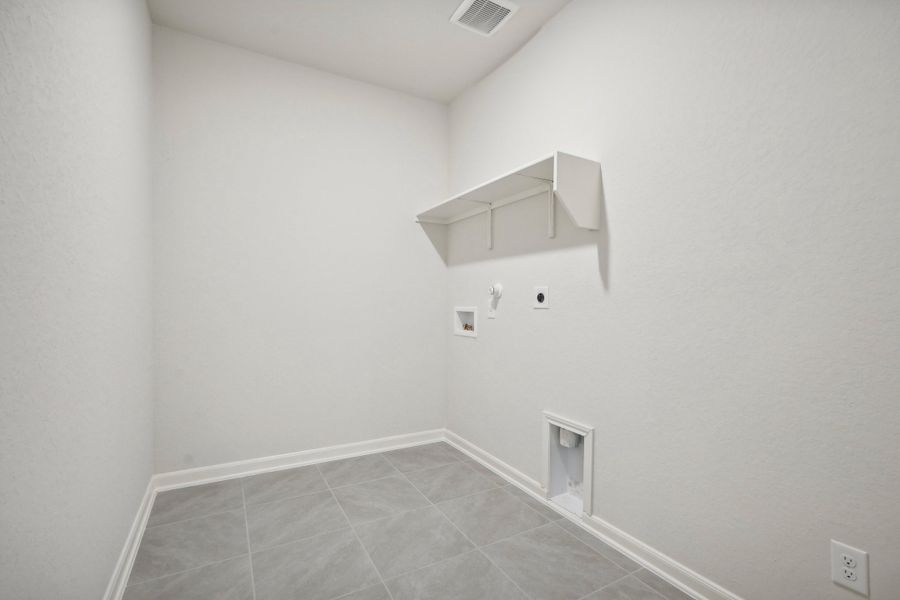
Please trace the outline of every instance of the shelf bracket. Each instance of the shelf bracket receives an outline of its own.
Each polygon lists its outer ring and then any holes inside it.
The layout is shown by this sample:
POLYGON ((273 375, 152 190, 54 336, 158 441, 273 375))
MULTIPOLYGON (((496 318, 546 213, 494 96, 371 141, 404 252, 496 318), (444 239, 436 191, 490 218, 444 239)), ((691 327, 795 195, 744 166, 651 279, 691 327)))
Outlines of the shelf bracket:
POLYGON ((487 216, 487 227, 486 236, 487 246, 488 250, 493 249, 493 205, 489 203, 487 210, 485 211, 487 216))
POLYGON ((552 187, 550 187, 547 192, 548 220, 548 230, 547 232, 548 238, 555 238, 555 196, 552 187))

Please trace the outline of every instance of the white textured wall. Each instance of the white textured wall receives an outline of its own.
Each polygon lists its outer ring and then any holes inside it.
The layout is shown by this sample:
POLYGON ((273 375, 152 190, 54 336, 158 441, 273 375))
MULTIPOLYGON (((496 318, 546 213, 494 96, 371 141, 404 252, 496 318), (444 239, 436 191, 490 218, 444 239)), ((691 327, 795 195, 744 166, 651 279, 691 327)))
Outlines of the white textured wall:
POLYGON ((149 161, 148 146, 150 55, 149 19, 143 2, 136 0, 46 1, 4 0, 0 5, 0 597, 35 600, 100 598, 105 588, 152 472, 152 450, 149 161))
POLYGON ((495 212, 495 250, 483 250, 483 226, 478 218, 453 226, 450 237, 451 305, 477 303, 485 310, 487 284, 498 280, 505 285, 497 321, 482 320, 479 338, 450 340, 449 427, 537 479, 540 472, 540 410, 546 408, 597 427, 594 513, 748 599, 839 600, 855 596, 829 582, 829 537, 869 550, 873 600, 895 600, 900 592, 900 459, 900 142, 900 4, 891 1, 575 1, 555 17, 519 54, 451 105, 451 188, 459 191, 557 147, 602 159, 609 234, 574 233, 565 218, 556 241, 546 241, 543 203, 524 203, 495 212), (550 284, 553 307, 547 312, 530 309, 531 286, 550 284))
POLYGON ((446 269, 413 218, 418 208, 446 192, 446 107, 162 28, 154 28, 156 128, 155 205, 155 286, 157 379, 156 466, 161 471, 283 453, 444 426, 446 325, 442 308, 446 292, 446 269))

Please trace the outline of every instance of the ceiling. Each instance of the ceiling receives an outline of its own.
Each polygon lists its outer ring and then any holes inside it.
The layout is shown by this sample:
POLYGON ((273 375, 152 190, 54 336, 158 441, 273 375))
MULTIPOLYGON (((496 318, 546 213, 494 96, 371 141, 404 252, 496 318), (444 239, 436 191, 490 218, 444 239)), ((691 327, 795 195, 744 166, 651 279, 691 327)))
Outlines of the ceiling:
POLYGON ((148 0, 151 16, 155 23, 217 41, 438 101, 449 101, 500 65, 538 31, 568 0, 514 0, 520 7, 517 13, 491 37, 484 37, 450 23, 449 19, 462 0, 148 0))

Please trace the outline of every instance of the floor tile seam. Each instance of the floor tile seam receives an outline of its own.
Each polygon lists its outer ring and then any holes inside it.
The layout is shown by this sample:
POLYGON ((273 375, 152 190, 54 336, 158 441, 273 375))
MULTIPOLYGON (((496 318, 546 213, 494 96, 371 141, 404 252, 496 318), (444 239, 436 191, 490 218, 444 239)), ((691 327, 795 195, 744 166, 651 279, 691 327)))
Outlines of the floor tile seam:
POLYGON ((243 505, 245 528, 250 569, 250 575, 252 598, 256 600, 255 579, 253 567, 252 547, 250 538, 249 527, 249 519, 247 513, 247 506, 243 480, 240 481, 240 482, 243 505))
MULTIPOLYGON (((357 593, 367 589, 375 586, 368 585, 370 586, 364 586, 346 593, 340 595, 326 600, 341 600, 349 597, 357 593)), ((388 594, 391 600, 394 598, 390 595, 390 592, 387 588, 387 586, 382 583, 382 587, 384 587, 388 594)))
POLYGON ((505 570, 495 562, 479 547, 477 551, 495 568, 518 590, 519 590, 526 599, 533 600, 533 597, 520 587, 505 570))
POLYGON ((253 502, 245 503, 245 507, 249 508, 253 508, 290 500, 293 500, 304 497, 311 496, 318 494, 328 494, 332 488, 327 487, 323 489, 311 492, 306 492, 290 496, 262 502, 253 502))
POLYGON ((267 504, 284 500, 288 500, 311 495, 328 492, 330 488, 326 486, 325 488, 312 491, 308 491, 294 494, 293 492, 290 496, 281 497, 270 500, 265 500, 261 502, 257 501, 244 502, 246 506, 257 506, 267 504))
MULTIPOLYGON (((426 496, 413 481, 406 477, 407 473, 401 473, 407 481, 411 485, 433 506, 437 507, 437 504, 444 502, 448 502, 465 498, 505 487, 506 486, 497 486, 475 492, 461 496, 441 500, 436 503, 426 496)), ((483 479, 487 480, 487 479, 475 473, 475 475, 483 479)))
POLYGON ((505 577, 527 598, 531 600, 531 596, 519 587, 517 583, 488 556, 482 551, 480 546, 476 544, 444 513, 438 509, 439 512, 443 518, 463 536, 473 547, 479 553, 494 567, 505 577))
POLYGON ((604 556, 598 551, 562 527, 555 521, 551 521, 550 524, 554 525, 558 529, 569 535, 574 540, 607 562, 631 575, 631 572, 614 561, 604 556))
POLYGON ((483 545, 478 548, 482 549, 498 544, 502 542, 506 542, 516 537, 529 533, 546 526, 552 524, 552 522, 546 522, 531 528, 526 529, 509 536, 505 537, 483 545))
MULTIPOLYGON (((391 464, 394 468, 403 473, 395 463, 391 459, 388 455, 391 452, 395 452, 410 449, 419 448, 433 444, 431 443, 416 446, 412 446, 405 448, 401 448, 394 450, 383 451, 380 455, 391 464)), ((458 463, 462 462, 468 458, 464 454, 462 458, 456 458, 456 457, 449 459, 447 463, 419 469, 414 469, 408 472, 412 472, 445 466, 449 464, 458 463)), ((445 442, 433 442, 437 444, 443 443, 457 451, 457 450, 445 442)))
MULTIPOLYGON (((509 496, 518 502, 527 509, 540 517, 545 520, 545 524, 556 523, 559 519, 551 519, 545 516, 522 499, 518 497, 514 494, 507 492, 509 496)), ((507 484, 498 488, 499 489, 504 489, 511 486, 514 487, 512 483, 507 483, 507 484)), ((560 518, 565 519, 562 515, 560 518)))
POLYGON ((257 553, 263 552, 273 548, 275 548, 286 545, 311 539, 329 534, 333 534, 349 530, 352 528, 348 525, 322 531, 303 537, 292 539, 288 541, 257 548, 255 550, 251 545, 251 555, 257 553))
MULTIPOLYGON (((392 580, 420 570, 432 567, 451 559, 480 550, 475 544, 451 522, 450 523, 472 546, 472 548, 454 556, 443 558, 403 573, 399 573, 388 578, 388 580, 392 580)), ((351 524, 351 528, 358 537, 356 530, 356 526, 363 526, 393 518, 412 512, 429 508, 435 508, 440 516, 449 521, 440 509, 426 497, 422 495, 429 504, 428 505, 392 514, 381 518, 356 525, 351 524)), ((382 581, 389 594, 391 594, 390 590, 386 583, 386 579, 382 581)), ((368 551, 360 538, 360 542, 368 554, 368 551)))
POLYGON ((395 469, 395 472, 385 476, 378 477, 371 479, 335 486, 331 485, 326 478, 326 483, 330 489, 335 490, 345 489, 349 487, 372 483, 374 482, 397 477, 403 473, 395 469))
POLYGON ((260 554, 278 548, 280 548, 302 542, 307 542, 316 538, 322 537, 351 530, 352 526, 347 526, 346 528, 329 530, 329 531, 322 532, 303 538, 283 542, 255 550, 251 550, 251 555, 260 554))
MULTIPOLYGON (((507 481, 506 485, 502 486, 504 488, 512 488, 520 492, 530 499, 539 504, 545 509, 554 515, 554 518, 543 517, 553 523, 565 519, 569 520, 567 516, 555 510, 549 504, 554 504, 545 498, 539 499, 535 498, 530 494, 515 484, 510 481, 507 481), (545 505, 541 502, 547 502, 549 505, 545 505)), ((538 512, 537 509, 533 508, 524 500, 513 495, 518 500, 536 512, 538 512)))
MULTIPOLYGON (((476 546, 470 549, 456 555, 440 559, 422 566, 413 569, 390 577, 385 581, 385 587, 388 587, 386 582, 409 576, 415 573, 438 566, 446 562, 466 556, 480 551, 476 546)), ((389 587, 388 590, 390 592, 389 587)))
MULTIPOLYGON (((551 523, 555 525, 570 536, 596 553, 609 562, 631 574, 635 573, 642 568, 639 564, 637 570, 632 571, 623 565, 620 564, 614 560, 606 556, 580 539, 574 534, 563 527, 559 525, 558 521, 551 521, 551 523)), ((601 539, 595 538, 599 543, 604 543, 601 539)), ((618 552, 618 551, 610 546, 611 550, 618 552)), ((589 532, 584 532, 589 535, 589 532)))
MULTIPOLYGON (((652 593, 656 595, 661 600, 668 600, 668 598, 658 591, 653 588, 648 584, 639 578, 634 575, 639 571, 637 571, 628 574, 633 576, 640 586, 641 585, 652 593)), ((647 571, 651 573, 651 571, 647 571)), ((652 575, 656 576, 655 574, 652 575)))
MULTIPOLYGON (((404 475, 443 468, 451 465, 458 464, 462 464, 471 470, 475 470, 467 466, 464 459, 454 459, 444 463, 430 466, 411 470, 407 471, 399 471, 404 474, 404 475)), ((481 475, 476 472, 479 477, 485 477, 481 475)))
POLYGON ((330 488, 335 489, 348 486, 386 478, 395 475, 400 472, 385 456, 383 452, 343 458, 313 464, 319 468, 319 472, 330 488), (321 468, 323 465, 352 460, 365 457, 379 457, 395 472, 388 475, 376 477, 375 478, 334 486, 328 479, 328 477, 321 468))
POLYGON ((173 521, 151 525, 148 524, 145 528, 145 531, 169 525, 180 524, 185 522, 229 513, 238 511, 243 508, 243 504, 224 510, 218 510, 214 512, 206 513, 173 521))
MULTIPOLYGON (((349 528, 357 542, 359 544, 382 585, 385 589, 390 599, 394 600, 393 595, 388 587, 382 574, 375 563, 365 545, 362 541, 345 511, 333 491, 326 479, 326 485, 329 485, 329 490, 335 503, 341 511, 349 526, 349 528)), ((320 470, 317 464, 316 467, 320 474, 325 479, 320 470)), ((366 588, 364 586, 354 591, 359 591, 366 588)))
POLYGON ((220 560, 212 561, 201 565, 169 573, 155 577, 139 581, 133 583, 129 582, 126 586, 126 588, 153 582, 170 577, 187 573, 208 567, 217 565, 239 558, 246 556, 250 559, 250 553, 234 555, 220 560))
POLYGON ((693 598, 693 597, 664 579, 646 567, 643 567, 633 573, 631 573, 637 581, 652 592, 659 596, 661 600, 671 600, 671 597, 665 594, 661 591, 659 591, 652 587, 635 574, 642 570, 645 571, 654 577, 662 581, 675 589, 675 591, 689 598, 693 598))
POLYGON ((533 531, 536 529, 543 527, 550 524, 546 522, 539 525, 505 536, 484 544, 479 545, 475 544, 478 549, 486 547, 508 540, 519 535, 533 531))
MULTIPOLYGON (((619 583, 633 576, 633 573, 627 573, 627 574, 597 589, 592 591, 577 599, 578 600, 582 600, 594 594, 598 593, 619 583)), ((658 592, 636 577, 633 578, 648 591, 660 600, 668 600, 658 592)))
MULTIPOLYGON (((355 524, 349 517, 341 504, 339 499, 334 492, 349 486, 341 486, 337 488, 329 488, 336 502, 343 512, 345 517, 348 521, 350 528, 354 530, 354 534, 358 535, 356 528, 399 516, 411 512, 424 509, 434 505, 413 483, 406 478, 402 472, 398 472, 401 478, 412 486, 415 491, 425 500, 426 504, 414 508, 398 511, 385 516, 355 524)), ((393 477, 392 475, 381 479, 387 479, 393 477)))

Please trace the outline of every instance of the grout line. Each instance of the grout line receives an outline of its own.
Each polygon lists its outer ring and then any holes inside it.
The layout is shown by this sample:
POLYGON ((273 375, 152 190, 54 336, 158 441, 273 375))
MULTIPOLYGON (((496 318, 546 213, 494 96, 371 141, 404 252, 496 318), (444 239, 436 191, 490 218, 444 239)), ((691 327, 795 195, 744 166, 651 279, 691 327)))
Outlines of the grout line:
POLYGON ((250 575, 253 600, 256 600, 255 581, 253 566, 252 550, 250 541, 249 526, 249 521, 247 513, 247 506, 244 489, 243 481, 241 479, 240 483, 243 505, 243 510, 245 521, 245 530, 247 542, 249 563, 250 563, 250 575))
POLYGON ((386 584, 383 576, 371 556, 368 550, 363 543, 352 523, 346 513, 343 507, 338 500, 333 489, 327 481, 321 471, 317 464, 315 465, 320 474, 326 482, 326 485, 334 501, 342 513, 349 526, 351 531, 368 559, 390 599, 394 600, 392 593, 386 584))
POLYGON ((406 471, 401 471, 397 466, 392 463, 391 464, 397 471, 403 474, 420 472, 430 470, 441 468, 456 464, 460 464, 464 462, 463 459, 455 459, 449 461, 445 463, 432 465, 425 467, 417 468, 406 471))
MULTIPOLYGON (((495 564, 493 560, 483 552, 481 548, 476 544, 442 511, 438 508, 436 504, 426 497, 429 502, 448 523, 473 546, 474 550, 479 553, 495 568, 521 592, 525 598, 529 599, 533 598, 519 587, 519 586, 508 574, 495 564)), ((464 553, 450 558, 455 558, 466 553, 464 553)), ((491 488, 494 489, 502 489, 500 488, 491 488)), ((473 471, 476 476, 478 474, 473 471)), ((477 492, 481 494, 485 492, 477 492)), ((542 526, 546 525, 546 523, 541 525, 542 526)), ((444 560, 450 560, 449 558, 444 560)))
POLYGON ((178 571, 132 583, 129 582, 126 587, 131 587, 140 586, 146 583, 150 583, 158 581, 162 579, 195 571, 208 567, 217 565, 246 556, 250 555, 241 554, 218 560, 195 567, 179 571, 178 571))
POLYGON ((576 600, 583 600, 588 597, 613 585, 625 579, 631 575, 630 573, 624 576, 617 579, 605 585, 604 585, 597 589, 591 591, 576 600))
POLYGON ((337 486, 332 486, 326 479, 326 485, 332 490, 338 490, 343 489, 354 486, 363 485, 371 483, 378 481, 382 481, 388 479, 395 478, 399 475, 403 474, 395 469, 395 472, 385 476, 367 480, 350 483, 337 486))
MULTIPOLYGON (((610 558, 609 558, 579 538, 573 533, 559 525, 559 520, 551 522, 574 539, 584 545, 597 554, 606 560, 630 574, 634 573, 641 569, 642 567, 634 571, 631 571, 623 565, 610 558)), ((597 541, 605 545, 613 551, 619 552, 601 540, 594 538, 597 541)), ((589 532, 584 532, 589 535, 589 532)))
POLYGON ((532 599, 532 596, 526 593, 517 583, 480 548, 478 550, 494 568, 495 568, 509 581, 513 584, 515 588, 521 592, 525 598, 532 599))
POLYGON ((146 526, 143 530, 147 531, 155 528, 184 523, 188 521, 215 516, 238 511, 241 507, 236 506, 225 510, 217 510, 214 512, 206 513, 169 522, 155 524, 146 526))

